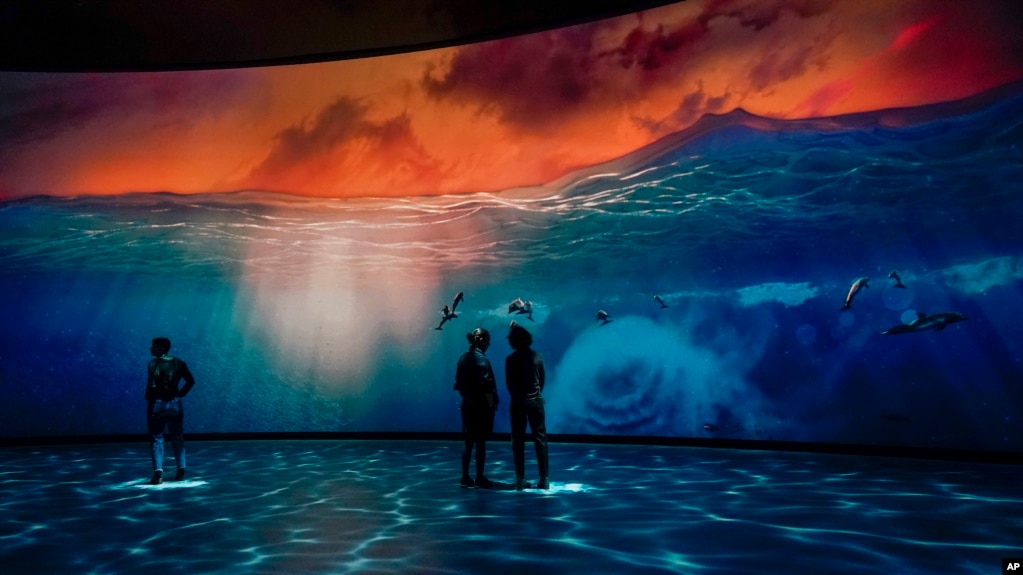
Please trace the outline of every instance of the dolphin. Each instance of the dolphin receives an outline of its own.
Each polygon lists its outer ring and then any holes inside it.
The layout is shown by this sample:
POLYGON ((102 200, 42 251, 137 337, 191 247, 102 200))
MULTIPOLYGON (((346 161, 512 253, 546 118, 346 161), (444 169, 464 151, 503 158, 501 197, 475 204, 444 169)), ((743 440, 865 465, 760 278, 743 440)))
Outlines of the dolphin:
POLYGON ((442 318, 439 325, 433 329, 438 330, 442 330, 444 324, 448 321, 457 317, 457 313, 456 315, 447 304, 441 310, 442 314, 442 318))
POLYGON ((668 306, 659 295, 656 295, 652 298, 659 304, 660 304, 661 309, 667 308, 668 306))
POLYGON ((517 298, 508 305, 508 313, 524 313, 523 311, 525 308, 525 302, 521 298, 517 298))
POLYGON ((450 320, 457 318, 458 316, 456 312, 457 307, 460 302, 464 301, 464 292, 459 291, 454 298, 451 306, 445 305, 442 309, 442 318, 440 323, 434 330, 442 330, 445 323, 450 320))
POLYGON ((957 312, 947 312, 928 315, 918 311, 918 318, 909 324, 903 324, 895 326, 885 331, 881 332, 882 335, 889 335, 918 332, 932 329, 938 331, 943 330, 947 325, 969 319, 964 315, 957 312))
POLYGON ((609 323, 614 320, 609 319, 609 314, 605 311, 601 309, 597 312, 596 319, 602 322, 599 326, 603 326, 609 323))
POLYGON ((535 321, 532 316, 533 310, 533 303, 528 300, 523 302, 522 308, 518 310, 517 314, 521 315, 525 314, 530 321, 535 321))
POLYGON ((860 277, 852 282, 844 304, 841 310, 850 309, 852 301, 859 291, 860 291, 864 288, 868 288, 869 277, 860 277))
POLYGON ((888 274, 888 278, 893 279, 897 282, 892 286, 898 288, 903 288, 907 287, 902 283, 900 272, 898 269, 894 269, 888 274))

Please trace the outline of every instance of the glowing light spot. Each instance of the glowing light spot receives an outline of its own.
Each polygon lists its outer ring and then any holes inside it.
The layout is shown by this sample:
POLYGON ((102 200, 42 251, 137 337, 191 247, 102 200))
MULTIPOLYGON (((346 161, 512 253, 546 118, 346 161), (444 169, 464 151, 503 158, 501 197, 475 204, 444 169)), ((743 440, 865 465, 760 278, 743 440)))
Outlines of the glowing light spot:
POLYGON ((887 286, 882 293, 882 299, 885 307, 891 310, 901 310, 906 308, 911 305, 914 298, 914 294, 912 290, 907 288, 896 288, 893 286, 887 286))

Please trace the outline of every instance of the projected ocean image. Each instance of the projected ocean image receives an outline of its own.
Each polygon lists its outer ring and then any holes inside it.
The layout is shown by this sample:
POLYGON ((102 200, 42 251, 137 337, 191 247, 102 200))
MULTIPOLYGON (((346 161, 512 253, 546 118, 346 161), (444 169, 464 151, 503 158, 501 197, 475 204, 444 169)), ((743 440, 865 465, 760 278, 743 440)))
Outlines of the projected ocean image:
POLYGON ((529 328, 547 364, 547 423, 550 433, 825 442, 1002 451, 1023 451, 1022 236, 1019 229, 1023 90, 1018 83, 953 102, 803 120, 770 119, 739 111, 713 115, 638 151, 541 185, 488 193, 382 198, 314 198, 254 191, 213 194, 132 193, 109 196, 29 197, 0 202, 0 290, 7 329, 0 331, 0 435, 8 438, 143 433, 144 373, 151 338, 167 336, 199 381, 186 401, 186 433, 345 431, 459 431, 454 372, 469 330, 482 326, 494 335, 489 352, 503 396, 495 430, 509 431, 502 359, 511 351, 504 338, 512 321, 529 328), (452 319, 441 314, 462 293, 452 319))

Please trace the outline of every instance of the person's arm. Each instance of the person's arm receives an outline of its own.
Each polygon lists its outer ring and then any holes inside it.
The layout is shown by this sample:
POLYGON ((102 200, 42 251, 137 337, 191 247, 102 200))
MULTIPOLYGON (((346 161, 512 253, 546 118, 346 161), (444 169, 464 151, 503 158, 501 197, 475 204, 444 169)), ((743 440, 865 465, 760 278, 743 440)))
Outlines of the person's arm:
POLYGON ((463 396, 465 395, 464 386, 463 365, 465 361, 465 357, 464 355, 459 358, 456 367, 456 371, 454 381, 453 389, 459 392, 459 394, 463 396))
POLYGON ((152 403, 156 398, 152 396, 155 390, 154 383, 154 372, 152 362, 150 362, 147 367, 147 382, 144 395, 147 402, 152 403))
POLYGON ((511 363, 512 355, 508 355, 505 360, 505 376, 506 388, 510 396, 514 395, 511 382, 512 382, 512 368, 511 363))
POLYGON ((492 409, 496 410, 499 402, 499 398, 496 386, 496 382, 490 361, 482 353, 478 355, 477 367, 479 374, 479 383, 481 387, 481 391, 488 396, 488 401, 492 409))
POLYGON ((545 385, 545 366, 542 355, 537 352, 537 370, 539 382, 539 388, 542 393, 545 385))
POLYGON ((181 371, 181 375, 185 382, 185 386, 178 392, 177 396, 182 397, 186 396, 195 384, 195 380, 186 363, 182 361, 180 363, 181 371))

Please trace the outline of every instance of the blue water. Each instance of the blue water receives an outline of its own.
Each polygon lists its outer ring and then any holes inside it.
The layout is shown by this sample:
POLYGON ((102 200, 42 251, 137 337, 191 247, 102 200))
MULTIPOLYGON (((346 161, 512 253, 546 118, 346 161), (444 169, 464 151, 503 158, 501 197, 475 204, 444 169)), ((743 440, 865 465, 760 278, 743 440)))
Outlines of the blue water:
MULTIPOLYGON (((703 122, 635 154, 540 187, 495 193, 392 199, 312 199, 255 192, 184 196, 160 193, 68 198, 38 197, 0 203, 0 310, 9 327, 0 334, 0 437, 138 433, 142 431, 144 371, 151 337, 168 336, 200 381, 185 404, 187 432, 338 431, 458 431, 457 396, 450 388, 466 331, 481 325, 495 334, 491 357, 503 390, 504 333, 513 318, 531 329, 548 366, 547 425, 552 433, 719 437, 1023 452, 1023 233, 1018 222, 1023 206, 1023 87, 1009 86, 967 101, 817 120, 777 121, 735 112, 703 122), (969 318, 943 330, 897 335, 880 332, 927 314, 955 311, 969 318), (441 309, 460 290, 466 295, 458 317, 437 331, 441 309), (839 311, 854 278, 871 281, 846 311, 839 311), (516 297, 534 302, 533 320, 506 311, 516 297), (894 288, 888 273, 898 268, 906 288, 894 288), (595 317, 602 308, 613 321, 601 327, 595 317)), ((498 416, 497 431, 507 431, 506 400, 498 416)))
MULTIPOLYGON (((509 491, 513 473, 509 445, 491 443, 487 474, 505 489, 458 488, 458 442, 248 441, 188 443, 189 474, 185 481, 148 486, 148 454, 144 443, 0 449, 0 558, 5 574, 294 573, 486 573, 820 574, 983 575, 999 572, 1002 557, 1020 557, 1023 534, 1018 467, 971 463, 691 448, 555 444, 550 447, 552 490, 509 491)), ((535 479, 535 463, 527 459, 528 478, 535 479)))

